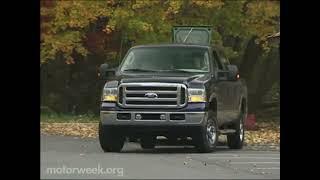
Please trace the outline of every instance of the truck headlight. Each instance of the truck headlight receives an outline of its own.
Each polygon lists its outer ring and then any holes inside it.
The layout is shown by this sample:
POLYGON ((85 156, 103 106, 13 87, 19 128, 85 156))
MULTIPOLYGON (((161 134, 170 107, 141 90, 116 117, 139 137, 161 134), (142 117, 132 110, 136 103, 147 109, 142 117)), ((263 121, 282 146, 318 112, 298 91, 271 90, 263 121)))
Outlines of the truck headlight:
POLYGON ((188 102, 206 102, 206 96, 205 89, 195 89, 189 88, 188 91, 188 102))
POLYGON ((103 90, 102 97, 102 101, 115 102, 117 101, 118 95, 118 89, 116 88, 104 88, 103 90))

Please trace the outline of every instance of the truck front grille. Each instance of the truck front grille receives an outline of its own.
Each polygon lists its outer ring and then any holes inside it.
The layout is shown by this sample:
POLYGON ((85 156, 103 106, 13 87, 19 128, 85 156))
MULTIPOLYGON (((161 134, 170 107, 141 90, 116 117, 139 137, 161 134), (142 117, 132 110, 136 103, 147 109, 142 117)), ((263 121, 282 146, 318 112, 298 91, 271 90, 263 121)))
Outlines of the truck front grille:
POLYGON ((119 98, 118 103, 120 107, 127 108, 180 108, 186 105, 187 101, 186 87, 184 84, 170 83, 124 83, 119 86, 119 98))

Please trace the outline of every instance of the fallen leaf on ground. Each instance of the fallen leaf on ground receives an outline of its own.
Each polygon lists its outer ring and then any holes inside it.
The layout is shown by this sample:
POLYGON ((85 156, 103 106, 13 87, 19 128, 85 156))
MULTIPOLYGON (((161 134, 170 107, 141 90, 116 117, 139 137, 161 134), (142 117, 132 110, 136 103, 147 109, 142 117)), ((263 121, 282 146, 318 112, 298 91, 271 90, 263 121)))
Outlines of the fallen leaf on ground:
MULTIPOLYGON (((73 136, 83 138, 98 138, 98 123, 47 123, 41 122, 41 133, 45 134, 58 135, 69 136, 73 136)), ((245 140, 244 145, 262 145, 266 144, 270 145, 274 145, 276 146, 280 144, 280 128, 279 123, 270 122, 270 123, 265 122, 261 123, 257 123, 258 131, 245 131, 245 140)))

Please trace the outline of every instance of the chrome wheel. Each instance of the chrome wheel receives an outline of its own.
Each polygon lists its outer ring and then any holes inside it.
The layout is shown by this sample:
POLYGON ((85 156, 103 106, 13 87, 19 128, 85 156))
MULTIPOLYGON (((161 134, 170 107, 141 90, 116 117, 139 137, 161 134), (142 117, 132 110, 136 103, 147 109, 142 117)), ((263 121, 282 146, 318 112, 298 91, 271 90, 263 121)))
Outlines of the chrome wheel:
POLYGON ((245 137, 245 128, 244 124, 246 116, 246 115, 247 114, 243 113, 236 122, 235 121, 232 128, 236 131, 233 133, 227 134, 227 143, 230 149, 241 149, 243 146, 244 141, 245 137))
POLYGON ((213 145, 215 144, 217 135, 216 133, 216 129, 213 123, 209 123, 207 126, 207 137, 209 141, 210 144, 213 145))
POLYGON ((240 128, 239 126, 240 133, 239 138, 240 136, 240 141, 243 141, 244 134, 244 130, 243 119, 241 119, 239 124, 240 128))

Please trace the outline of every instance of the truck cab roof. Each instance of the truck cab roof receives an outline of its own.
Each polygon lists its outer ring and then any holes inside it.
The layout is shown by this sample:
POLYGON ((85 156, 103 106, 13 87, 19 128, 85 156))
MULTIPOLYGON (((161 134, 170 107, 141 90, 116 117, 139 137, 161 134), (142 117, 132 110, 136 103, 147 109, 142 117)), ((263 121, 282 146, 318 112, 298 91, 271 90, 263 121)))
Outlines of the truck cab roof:
POLYGON ((141 48, 156 47, 192 47, 205 48, 209 48, 212 46, 202 45, 197 44, 181 43, 171 43, 167 44, 152 44, 138 45, 131 48, 141 48))
POLYGON ((172 41, 171 43, 161 44, 154 44, 138 45, 131 48, 137 48, 158 47, 188 47, 207 48, 211 48, 215 49, 219 51, 222 49, 215 45, 211 44, 212 30, 213 28, 210 26, 173 26, 172 31, 172 41))

